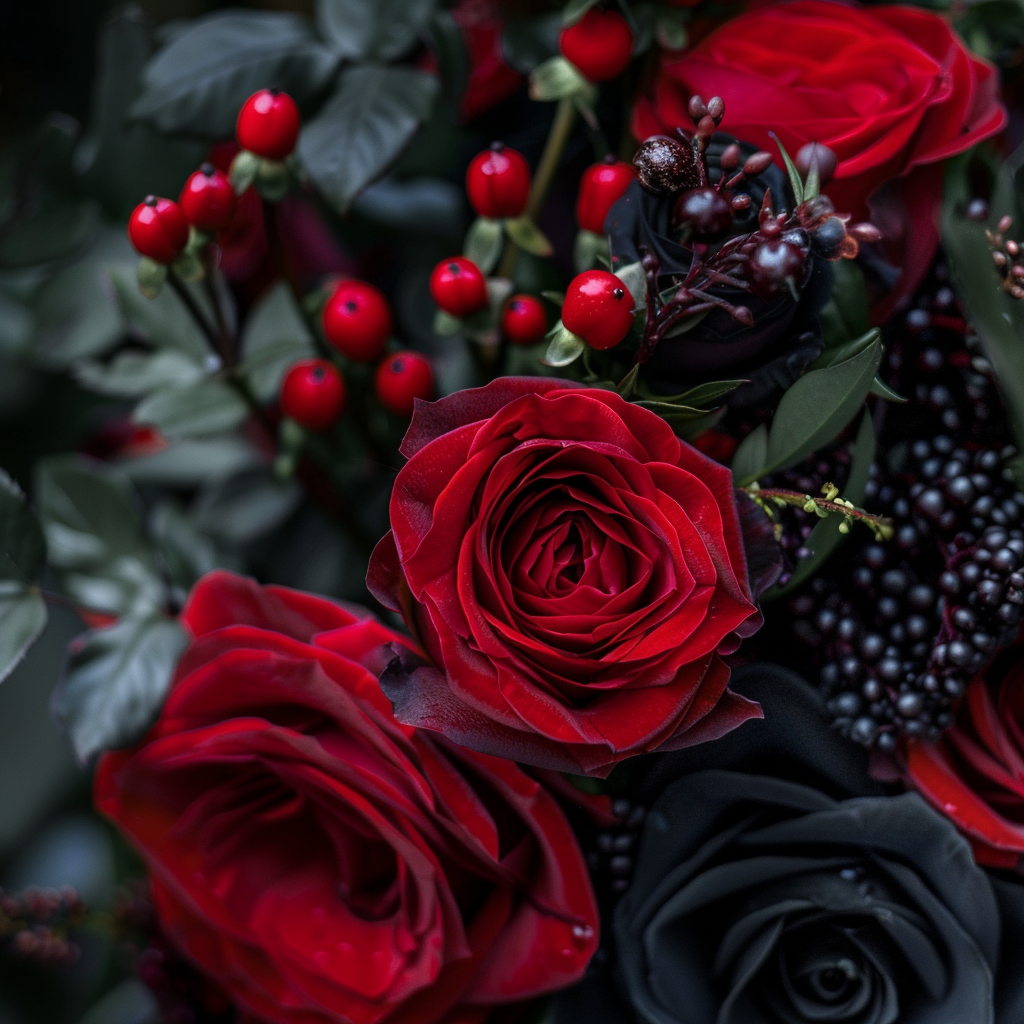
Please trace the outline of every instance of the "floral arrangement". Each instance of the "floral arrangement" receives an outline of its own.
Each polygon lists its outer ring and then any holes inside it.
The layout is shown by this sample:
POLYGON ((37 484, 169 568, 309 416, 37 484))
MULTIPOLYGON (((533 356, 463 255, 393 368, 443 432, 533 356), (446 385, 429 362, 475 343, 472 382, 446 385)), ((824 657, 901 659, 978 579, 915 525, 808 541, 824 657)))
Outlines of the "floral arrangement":
POLYGON ((1024 271, 1020 81, 1024 10, 1015 0, 912 6, 813 0, 775 2, 322 0, 309 12, 226 8, 157 32, 133 9, 113 15, 104 30, 93 124, 50 117, 17 149, 0 231, 0 355, 70 423, 67 444, 26 438, 0 481, 0 679, 14 671, 58 605, 83 620, 50 707, 92 782, 92 805, 124 841, 125 865, 113 907, 91 907, 73 889, 0 892, 0 956, 61 974, 97 930, 109 937, 163 1024, 915 1024, 1024 1024, 1024 271))

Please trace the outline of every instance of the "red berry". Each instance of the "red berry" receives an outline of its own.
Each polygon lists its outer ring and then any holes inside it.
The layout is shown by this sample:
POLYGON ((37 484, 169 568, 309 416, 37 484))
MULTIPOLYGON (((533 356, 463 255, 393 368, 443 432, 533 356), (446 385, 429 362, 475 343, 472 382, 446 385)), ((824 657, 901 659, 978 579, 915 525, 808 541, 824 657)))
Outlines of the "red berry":
POLYGON ((377 288, 365 282, 354 280, 340 282, 323 309, 322 322, 325 335, 334 348, 351 360, 364 363, 374 362, 383 354, 385 346, 393 330, 393 319, 387 300, 377 288))
POLYGON ((180 255, 189 239, 189 224, 180 206, 172 200, 150 196, 133 211, 128 224, 128 233, 131 243, 139 253, 159 263, 170 264, 180 255))
POLYGON ((628 67, 632 56, 633 36, 628 24, 621 14, 615 11, 602 11, 591 7, 578 22, 562 31, 559 38, 559 46, 562 54, 591 82, 601 82, 617 77, 628 67))
POLYGON ((231 222, 235 207, 235 192, 227 176, 211 163, 204 163, 186 182, 179 199, 179 203, 188 221, 199 231, 214 232, 223 229, 231 222))
POLYGON ((411 416, 415 399, 430 400, 434 393, 433 373, 429 361, 420 354, 410 351, 401 351, 384 359, 377 367, 374 378, 375 393, 383 406, 392 413, 401 416, 411 416))
POLYGON ((594 349, 603 350, 612 348, 625 338, 633 322, 633 297, 620 278, 604 270, 591 270, 580 274, 572 281, 567 291, 562 311, 562 322, 567 329, 581 338, 594 349))
POLYGON ((500 143, 494 143, 490 149, 477 155, 470 164, 466 176, 466 189, 473 208, 479 216, 491 218, 512 218, 520 216, 526 207, 530 188, 530 170, 525 158, 516 150, 505 147, 500 143))
POLYGON ((484 275, 473 262, 463 257, 452 257, 438 263, 430 277, 430 292, 439 309, 457 318, 464 318, 486 307, 489 301, 484 275))
POLYGON ((261 157, 272 160, 282 160, 294 150, 300 130, 300 116, 294 100, 287 94, 274 89, 264 89, 250 96, 239 113, 236 126, 236 135, 239 145, 261 157))
POLYGON ((295 363, 287 372, 281 389, 281 406, 285 415, 309 430, 321 431, 332 425, 340 416, 345 404, 346 394, 345 383, 340 373, 330 362, 320 359, 310 359, 295 363))
POLYGON ((577 220, 580 228, 598 234, 604 234, 604 222, 611 207, 622 195, 635 176, 635 171, 631 165, 609 157, 605 162, 592 165, 584 173, 581 180, 576 209, 577 220))
POLYGON ((546 333, 548 325, 546 312, 541 302, 531 295, 519 294, 511 297, 505 304, 502 315, 501 325, 504 335, 512 342, 519 345, 532 345, 540 341, 546 333))
POLYGON ((802 285, 807 263, 807 255, 799 246, 787 240, 776 238, 761 242, 748 257, 745 274, 753 292, 759 297, 766 300, 779 293, 790 284, 797 287, 802 285))

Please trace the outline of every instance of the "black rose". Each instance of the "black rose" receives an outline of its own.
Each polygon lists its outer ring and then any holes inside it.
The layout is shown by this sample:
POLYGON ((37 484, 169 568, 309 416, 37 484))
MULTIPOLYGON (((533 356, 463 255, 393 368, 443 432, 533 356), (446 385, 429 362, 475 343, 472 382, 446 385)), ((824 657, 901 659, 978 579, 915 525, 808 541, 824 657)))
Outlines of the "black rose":
POLYGON ((615 955, 621 1003, 599 973, 561 998, 557 1024, 577 1024, 585 1010, 589 1024, 636 1019, 653 1024, 1019 1024, 1024 1020, 1024 885, 991 877, 974 864, 969 846, 950 824, 914 794, 891 795, 868 778, 866 756, 827 729, 819 694, 793 674, 775 666, 754 665, 737 670, 730 686, 761 702, 767 716, 704 748, 650 759, 640 795, 657 792, 641 839, 634 878, 615 911, 615 955))
MULTIPOLYGON (((788 292, 764 299, 745 291, 719 286, 709 289, 728 302, 747 306, 753 314, 754 326, 745 326, 723 310, 712 311, 700 324, 685 333, 663 338, 643 367, 645 380, 654 391, 665 394, 679 393, 702 381, 740 377, 750 382, 731 393, 726 402, 735 407, 755 405, 788 387, 823 350, 818 314, 832 292, 832 272, 829 263, 809 252, 803 281, 796 297, 788 292)), ((684 242, 686 236, 675 226, 678 195, 657 196, 634 181, 610 210, 606 222, 613 269, 638 261, 644 249, 659 259, 661 281, 666 288, 674 275, 686 275, 694 253, 684 242)), ((730 229, 718 242, 756 230, 758 211, 766 191, 770 187, 776 208, 793 203, 785 173, 773 164, 740 187, 752 200, 750 207, 736 215, 730 229)), ((720 157, 724 149, 736 139, 724 133, 716 133, 707 150, 708 172, 713 184, 721 179, 720 157)), ((739 142, 744 161, 757 150, 753 145, 739 142)))

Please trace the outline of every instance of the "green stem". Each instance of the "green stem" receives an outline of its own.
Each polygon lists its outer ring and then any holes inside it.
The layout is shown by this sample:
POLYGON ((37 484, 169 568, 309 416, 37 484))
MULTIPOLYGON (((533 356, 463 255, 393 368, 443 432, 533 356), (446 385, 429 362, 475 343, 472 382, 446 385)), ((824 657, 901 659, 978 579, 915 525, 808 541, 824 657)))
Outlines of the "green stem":
POLYGON ((839 499, 835 487, 830 490, 835 497, 835 501, 825 497, 812 496, 801 492, 775 488, 761 488, 755 485, 740 488, 763 507, 770 503, 780 507, 784 506, 795 507, 812 513, 817 509, 824 513, 841 515, 849 521, 859 522, 871 529, 878 539, 889 539, 892 535, 892 521, 880 515, 869 513, 839 499))

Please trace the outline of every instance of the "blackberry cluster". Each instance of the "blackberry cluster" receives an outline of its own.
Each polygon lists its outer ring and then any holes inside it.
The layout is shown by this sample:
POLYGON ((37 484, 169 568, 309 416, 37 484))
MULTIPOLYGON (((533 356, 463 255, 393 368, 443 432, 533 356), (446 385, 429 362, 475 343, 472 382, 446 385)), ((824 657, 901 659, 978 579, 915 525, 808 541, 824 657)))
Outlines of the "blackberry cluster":
POLYGON ((620 798, 613 802, 612 807, 617 823, 596 833, 587 859, 596 893, 610 896, 611 903, 628 888, 634 867, 634 853, 646 813, 644 805, 631 803, 628 799, 620 798))
MULTIPOLYGON (((1015 451, 1004 444, 1007 434, 1000 396, 940 267, 918 305, 888 338, 888 371, 894 387, 911 400, 904 406, 885 405, 874 413, 886 460, 874 467, 863 505, 893 520, 894 539, 883 544, 854 533, 818 576, 791 597, 792 629, 813 650, 835 728, 863 745, 892 751, 901 735, 935 738, 953 721, 952 708, 972 677, 998 648, 1016 638, 1024 613, 1024 495, 1017 490, 1004 466, 1015 451)), ((844 459, 826 454, 788 473, 784 486, 814 494, 825 479, 845 479, 844 459)), ((799 559, 812 523, 786 521, 782 546, 799 559)))

